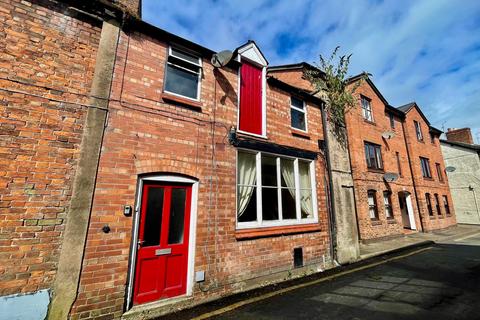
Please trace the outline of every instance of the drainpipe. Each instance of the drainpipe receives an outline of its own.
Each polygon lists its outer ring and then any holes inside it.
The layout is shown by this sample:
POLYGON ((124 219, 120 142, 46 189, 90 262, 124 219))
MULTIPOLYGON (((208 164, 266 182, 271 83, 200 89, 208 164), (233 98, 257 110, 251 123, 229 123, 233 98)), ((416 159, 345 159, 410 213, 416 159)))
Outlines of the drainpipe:
POLYGON ((477 199, 475 190, 476 189, 471 186, 468 188, 473 192, 474 198, 477 214, 479 218, 479 222, 480 220, 480 215, 479 206, 477 200, 477 199))
POLYGON ((321 108, 322 126, 324 138, 324 151, 327 169, 328 175, 328 180, 329 190, 328 195, 330 204, 329 209, 330 229, 329 227, 330 239, 330 252, 332 263, 337 263, 338 265, 336 254, 336 232, 335 209, 334 194, 332 173, 330 160, 329 147, 328 133, 325 108, 325 104, 322 102, 321 108))
MULTIPOLYGON (((415 195, 418 213, 422 230, 422 232, 425 232, 424 227, 422 215, 421 216, 419 201, 418 196, 415 179, 414 177, 412 163, 409 151, 405 128, 404 123, 403 121, 402 124, 402 129, 406 148, 408 161, 412 179, 413 187, 415 195)), ((407 211, 408 213, 408 209, 407 207, 407 211)))

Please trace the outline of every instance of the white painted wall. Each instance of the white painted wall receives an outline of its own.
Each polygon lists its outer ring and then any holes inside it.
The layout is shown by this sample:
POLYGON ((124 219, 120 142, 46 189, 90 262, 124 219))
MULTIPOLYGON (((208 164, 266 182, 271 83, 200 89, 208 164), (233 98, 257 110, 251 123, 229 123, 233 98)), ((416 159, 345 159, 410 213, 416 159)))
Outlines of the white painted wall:
POLYGON ((480 155, 474 150, 457 146, 450 145, 442 141, 441 146, 445 162, 445 166, 452 166, 457 169, 453 172, 447 172, 451 192, 453 200, 453 205, 458 223, 480 224, 480 155))
POLYGON ((43 320, 46 318, 48 306, 50 299, 48 290, 43 290, 29 294, 14 295, 4 296, 0 297, 0 319, 11 320, 43 320))

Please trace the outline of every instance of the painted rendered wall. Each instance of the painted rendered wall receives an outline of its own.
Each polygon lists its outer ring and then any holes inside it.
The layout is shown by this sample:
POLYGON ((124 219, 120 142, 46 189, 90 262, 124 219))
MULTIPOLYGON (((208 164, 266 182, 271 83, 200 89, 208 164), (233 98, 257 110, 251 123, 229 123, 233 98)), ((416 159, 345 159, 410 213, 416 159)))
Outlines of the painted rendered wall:
POLYGON ((18 294, 0 297, 0 319, 19 320, 41 320, 45 319, 50 298, 48 290, 41 290, 31 294, 18 294))
POLYGON ((446 166, 452 166, 456 168, 456 171, 447 173, 456 214, 458 223, 480 224, 480 156, 476 151, 442 142, 441 146, 446 166))

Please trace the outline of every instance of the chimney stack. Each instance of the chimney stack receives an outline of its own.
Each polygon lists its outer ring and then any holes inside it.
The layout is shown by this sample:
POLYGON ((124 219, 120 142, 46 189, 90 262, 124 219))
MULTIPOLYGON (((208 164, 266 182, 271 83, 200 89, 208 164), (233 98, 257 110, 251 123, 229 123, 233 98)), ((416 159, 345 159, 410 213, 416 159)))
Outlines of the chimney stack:
POLYGON ((474 144, 474 143, 470 128, 459 128, 461 129, 453 128, 448 128, 446 135, 448 141, 465 143, 470 144, 474 144))

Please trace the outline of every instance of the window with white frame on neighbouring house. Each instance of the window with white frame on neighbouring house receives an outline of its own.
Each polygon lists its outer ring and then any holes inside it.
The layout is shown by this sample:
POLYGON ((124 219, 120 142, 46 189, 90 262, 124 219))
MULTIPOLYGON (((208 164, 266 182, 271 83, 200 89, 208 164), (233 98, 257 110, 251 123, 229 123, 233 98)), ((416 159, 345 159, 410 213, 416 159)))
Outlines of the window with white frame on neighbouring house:
POLYGON ((181 50, 174 47, 169 47, 168 52, 168 57, 166 66, 164 92, 194 100, 199 100, 200 98, 201 75, 202 69, 202 63, 201 58, 186 51, 181 50))
POLYGON ((393 213, 391 197, 391 192, 389 191, 384 191, 383 193, 385 212, 386 218, 389 219, 393 218, 393 213))
POLYGON ((443 182, 444 180, 442 171, 440 163, 436 163, 436 169, 438 178, 440 182, 443 182))
POLYGON ((432 178, 430 167, 429 159, 428 158, 420 157, 420 162, 421 166, 422 174, 424 178, 432 178))
POLYGON ((428 193, 425 194, 425 195, 427 207, 428 212, 429 216, 433 216, 433 212, 431 200, 431 195, 428 193))
POLYGON ((445 208, 446 215, 450 215, 450 211, 448 199, 446 195, 443 195, 444 208, 445 208))
POLYGON ((300 130, 307 132, 307 113, 306 106, 304 102, 304 101, 292 96, 290 102, 291 100, 291 127, 300 130))
POLYGON ((416 133, 417 140, 419 141, 423 141, 423 134, 421 128, 420 123, 414 120, 414 124, 416 133))
POLYGON ((390 127, 393 129, 395 128, 395 121, 394 116, 393 114, 389 114, 390 127))
POLYGON ((369 99, 363 96, 361 96, 362 113, 363 117, 365 120, 373 122, 373 114, 371 104, 369 99))
POLYGON ((434 194, 436 209, 438 215, 439 215, 443 214, 441 212, 439 198, 438 194, 434 194))
POLYGON ((237 222, 239 228, 248 227, 256 227, 310 223, 318 221, 317 216, 316 194, 315 190, 314 161, 276 155, 248 150, 239 150, 237 161, 237 222))
POLYGON ((374 190, 368 190, 367 194, 368 198, 369 215, 371 220, 379 220, 377 203, 376 195, 376 191, 374 190))
POLYGON ((381 146, 373 143, 365 142, 365 154, 366 158, 367 166, 370 169, 377 169, 382 170, 383 168, 383 164, 381 152, 381 146))

